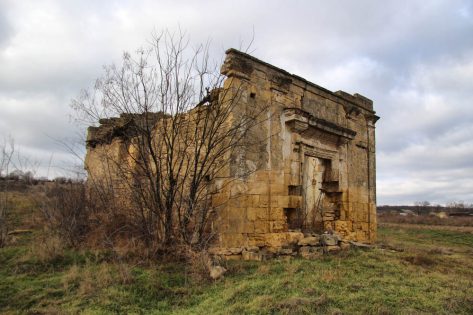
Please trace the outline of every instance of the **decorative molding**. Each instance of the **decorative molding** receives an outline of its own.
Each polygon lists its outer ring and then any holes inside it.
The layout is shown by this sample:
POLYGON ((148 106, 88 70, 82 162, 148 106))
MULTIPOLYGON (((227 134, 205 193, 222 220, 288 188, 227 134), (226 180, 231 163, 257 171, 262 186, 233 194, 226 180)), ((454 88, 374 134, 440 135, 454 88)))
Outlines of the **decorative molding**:
POLYGON ((339 145, 347 143, 349 141, 354 139, 356 135, 356 132, 352 130, 338 125, 320 118, 315 117, 309 113, 300 109, 294 108, 286 108, 283 112, 285 122, 294 132, 301 133, 307 130, 311 129, 315 129, 323 132, 329 134, 337 136, 339 141, 339 145))

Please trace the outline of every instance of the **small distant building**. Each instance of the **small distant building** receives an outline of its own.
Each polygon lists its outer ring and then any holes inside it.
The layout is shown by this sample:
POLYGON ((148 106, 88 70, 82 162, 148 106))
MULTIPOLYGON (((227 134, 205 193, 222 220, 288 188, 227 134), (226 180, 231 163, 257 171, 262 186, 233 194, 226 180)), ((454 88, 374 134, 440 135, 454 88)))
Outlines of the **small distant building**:
POLYGON ((440 212, 430 212, 429 215, 437 217, 443 219, 448 218, 448 214, 446 212, 442 211, 440 212))
POLYGON ((417 216, 417 215, 414 211, 407 209, 401 209, 400 215, 403 216, 417 216))

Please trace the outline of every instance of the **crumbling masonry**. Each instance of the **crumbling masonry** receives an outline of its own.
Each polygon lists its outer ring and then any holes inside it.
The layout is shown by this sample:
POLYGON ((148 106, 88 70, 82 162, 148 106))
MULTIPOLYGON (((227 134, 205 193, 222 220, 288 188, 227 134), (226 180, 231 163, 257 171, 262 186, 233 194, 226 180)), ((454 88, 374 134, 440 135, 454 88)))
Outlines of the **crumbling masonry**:
MULTIPOLYGON (((222 67, 222 73, 228 77, 225 88, 230 88, 227 83, 244 88, 238 107, 243 111, 248 107, 262 107, 267 105, 267 119, 260 125, 250 131, 251 146, 240 151, 238 156, 231 159, 222 183, 230 177, 234 179, 229 185, 220 185, 218 177, 213 184, 224 187, 212 196, 212 203, 218 214, 211 227, 218 235, 213 251, 231 258, 261 259, 261 253, 293 254, 294 247, 303 256, 315 251, 307 247, 322 244, 336 246, 349 241, 372 243, 376 238, 376 177, 375 154, 375 124, 378 118, 375 114, 372 100, 358 94, 351 95, 342 91, 333 92, 237 50, 231 49, 226 52, 226 59, 222 67), (331 242, 328 235, 337 235, 338 240, 331 242)), ((113 142, 100 147, 88 145, 87 163, 88 173, 100 174, 100 169, 94 169, 94 159, 98 159, 98 151, 113 149, 113 142)), ((89 132, 88 143, 93 143, 95 133, 89 132)))

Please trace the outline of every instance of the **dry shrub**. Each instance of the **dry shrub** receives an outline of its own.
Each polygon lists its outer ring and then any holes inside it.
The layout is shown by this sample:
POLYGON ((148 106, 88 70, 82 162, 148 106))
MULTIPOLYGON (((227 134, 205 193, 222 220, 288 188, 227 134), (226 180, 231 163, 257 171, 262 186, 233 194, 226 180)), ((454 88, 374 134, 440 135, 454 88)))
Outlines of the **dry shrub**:
POLYGON ((5 215, 2 208, 1 210, 2 205, 0 203, 0 248, 1 248, 7 245, 8 239, 8 227, 7 223, 6 212, 5 215))
POLYGON ((211 279, 209 275, 209 268, 212 264, 212 261, 209 255, 206 251, 197 252, 190 250, 192 249, 187 249, 185 253, 186 263, 186 271, 192 280, 196 282, 209 282, 211 279))
POLYGON ((6 246, 9 242, 11 240, 8 233, 11 227, 11 221, 9 216, 12 210, 13 206, 12 202, 9 198, 9 195, 7 191, 0 191, 0 248, 6 246))
POLYGON ((61 281, 65 290, 68 291, 77 290, 77 293, 82 296, 90 296, 103 289, 116 284, 125 285, 133 283, 134 278, 129 265, 122 263, 111 264, 107 263, 101 263, 99 266, 87 263, 87 264, 81 267, 74 265, 65 273, 61 281))
POLYGON ((70 291, 78 287, 80 283, 81 275, 81 269, 77 265, 73 265, 64 275, 61 280, 61 282, 63 286, 65 291, 70 291))
POLYGON ((81 271, 81 276, 79 285, 78 292, 81 296, 90 296, 94 294, 97 290, 101 284, 95 279, 95 275, 92 269, 92 268, 85 266, 81 271))
POLYGON ((57 183, 46 189, 46 197, 42 204, 41 210, 42 216, 42 222, 50 234, 55 234, 64 240, 65 246, 72 247, 86 246, 91 249, 107 249, 112 251, 118 259, 125 259, 147 257, 152 255, 149 248, 143 243, 141 235, 142 231, 133 219, 129 211, 119 201, 115 199, 110 191, 105 189, 100 189, 100 195, 87 193, 85 183, 57 183))
POLYGON ((437 265, 437 261, 431 257, 423 253, 417 253, 417 254, 410 256, 404 258, 404 260, 414 265, 425 267, 430 267, 436 265, 437 265))
POLYGON ((113 274, 113 270, 111 270, 110 265, 106 263, 101 263, 95 275, 96 280, 101 286, 106 287, 112 284, 114 280, 112 274, 113 274))
POLYGON ((339 273, 331 270, 324 270, 321 276, 321 280, 325 282, 331 282, 338 279, 339 277, 339 273))
POLYGON ((102 249, 111 250, 118 260, 124 260, 150 258, 155 258, 156 254, 156 246, 153 244, 147 244, 143 235, 145 229, 138 220, 137 216, 132 209, 123 202, 123 200, 114 197, 113 189, 104 185, 102 186, 95 183, 88 183, 89 192, 87 195, 87 202, 89 210, 89 229, 85 241, 89 248, 102 249))
POLYGON ((116 281, 118 280, 118 283, 125 285, 133 283, 135 279, 132 273, 132 269, 130 265, 123 263, 117 263, 115 267, 118 272, 117 271, 118 278, 116 281))
POLYGON ((271 269, 269 265, 264 264, 260 266, 259 266, 257 270, 257 273, 261 275, 266 275, 270 274, 271 269))
POLYGON ((89 220, 87 202, 85 192, 85 187, 83 183, 70 183, 66 184, 56 184, 46 190, 46 199, 41 208, 43 224, 51 231, 63 239, 66 245, 76 247, 83 242, 85 236, 89 229, 89 220))
POLYGON ((64 254, 64 244, 62 239, 57 235, 45 233, 36 238, 32 243, 28 254, 29 256, 36 259, 42 263, 48 263, 58 259, 62 258, 64 254))
POLYGON ((223 278, 223 276, 228 270, 228 266, 222 258, 218 256, 212 256, 205 250, 196 251, 189 246, 179 246, 173 258, 174 261, 179 260, 183 261, 186 266, 186 277, 189 277, 193 281, 198 283, 209 282, 212 280, 217 280, 223 278), (225 268, 221 266, 225 264, 225 268))
POLYGON ((150 256, 149 249, 145 247, 143 243, 137 238, 132 236, 128 236, 128 238, 124 237, 116 238, 113 241, 113 245, 110 247, 118 260, 127 260, 140 259, 145 258, 150 256))
MULTIPOLYGON (((8 232, 8 228, 6 222, 3 221, 7 221, 2 218, 0 218, 0 248, 4 247, 8 244, 12 242, 12 240, 10 236, 9 238, 8 232)), ((1 217, 1 213, 0 215, 1 217)))
POLYGON ((301 271, 302 269, 302 268, 299 264, 295 263, 290 263, 285 265, 285 269, 288 275, 293 275, 301 271))

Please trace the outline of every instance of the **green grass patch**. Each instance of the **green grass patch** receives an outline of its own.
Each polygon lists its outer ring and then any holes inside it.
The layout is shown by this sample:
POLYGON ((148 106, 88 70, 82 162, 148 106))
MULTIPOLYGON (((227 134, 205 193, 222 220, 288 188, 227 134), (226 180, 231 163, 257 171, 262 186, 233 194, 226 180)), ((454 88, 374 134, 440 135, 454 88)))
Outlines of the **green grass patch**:
POLYGON ((13 246, 0 249, 0 313, 15 314, 83 313, 88 314, 448 314, 473 314, 473 272, 472 235, 459 232, 397 228, 379 228, 380 241, 387 246, 370 250, 353 250, 311 261, 299 259, 286 262, 274 260, 263 262, 229 262, 225 265, 229 271, 222 281, 201 283, 192 277, 185 265, 179 263, 142 266, 117 263, 107 259, 107 255, 99 255, 86 252, 66 251, 50 260, 39 260, 31 255, 31 246, 21 242, 13 246), (446 249, 436 251, 437 246, 446 249))
POLYGON ((378 229, 378 238, 381 240, 385 239, 405 242, 409 244, 420 245, 435 245, 440 246, 463 247, 473 248, 473 233, 452 231, 426 228, 424 229, 404 227, 395 228, 389 227, 384 227, 378 229))

